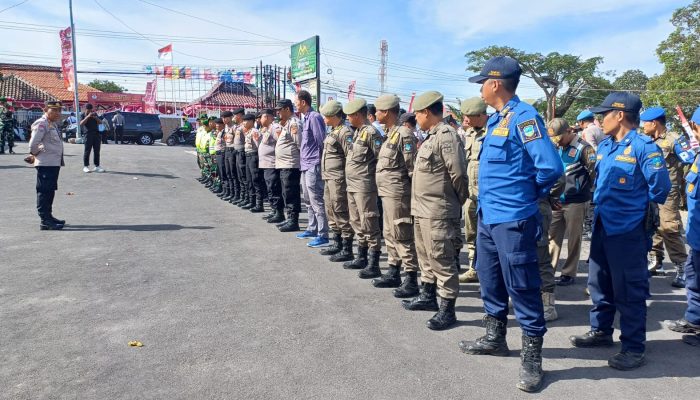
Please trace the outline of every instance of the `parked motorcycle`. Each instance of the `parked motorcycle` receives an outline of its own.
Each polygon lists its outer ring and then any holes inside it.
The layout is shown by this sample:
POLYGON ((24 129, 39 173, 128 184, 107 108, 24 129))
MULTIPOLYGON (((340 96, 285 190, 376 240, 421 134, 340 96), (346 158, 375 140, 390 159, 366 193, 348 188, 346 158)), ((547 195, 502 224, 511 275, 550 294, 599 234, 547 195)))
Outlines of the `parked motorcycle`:
POLYGON ((174 130, 167 138, 166 143, 168 146, 183 145, 187 145, 194 146, 195 144, 196 132, 191 132, 187 133, 179 129, 174 130))

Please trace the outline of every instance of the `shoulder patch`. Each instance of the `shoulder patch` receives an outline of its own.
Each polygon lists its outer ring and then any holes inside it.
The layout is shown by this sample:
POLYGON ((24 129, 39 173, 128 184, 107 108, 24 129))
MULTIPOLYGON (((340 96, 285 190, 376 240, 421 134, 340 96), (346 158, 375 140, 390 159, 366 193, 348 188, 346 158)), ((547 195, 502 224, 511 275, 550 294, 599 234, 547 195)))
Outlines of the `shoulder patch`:
POLYGON ((374 143, 376 147, 381 147, 382 143, 382 140, 380 139, 375 139, 374 143))
POLYGON ((404 152, 412 152, 413 150, 413 144, 409 142, 404 144, 404 152))
POLYGON ((663 158, 659 155, 651 159, 650 164, 652 169, 657 170, 659 170, 665 167, 665 163, 663 158))
POLYGON ((542 135, 540 131, 536 119, 530 119, 517 125, 522 135, 524 144, 534 140, 542 138, 542 135))
POLYGON ((453 147, 452 143, 448 142, 441 144, 442 153, 449 154, 453 153, 453 147))

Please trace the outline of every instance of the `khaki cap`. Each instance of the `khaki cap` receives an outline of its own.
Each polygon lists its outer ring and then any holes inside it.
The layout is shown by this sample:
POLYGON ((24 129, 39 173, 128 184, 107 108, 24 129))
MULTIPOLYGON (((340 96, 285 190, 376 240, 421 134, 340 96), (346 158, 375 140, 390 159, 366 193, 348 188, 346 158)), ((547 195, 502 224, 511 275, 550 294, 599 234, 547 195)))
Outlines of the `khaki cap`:
POLYGON ((461 102, 461 106, 460 109, 463 115, 467 116, 471 116, 482 115, 486 114, 487 106, 485 102, 479 97, 472 97, 474 98, 467 99, 461 102))
POLYGON ((342 109, 342 107, 341 103, 335 100, 330 100, 325 104, 321 107, 320 112, 323 116, 325 116, 329 117, 337 115, 342 109))
POLYGON ((61 109, 62 107, 62 102, 60 101, 48 101, 45 103, 45 107, 48 109, 61 109))
POLYGON ((392 109, 396 107, 400 104, 400 100, 398 96, 394 94, 386 94, 378 97, 375 101, 375 107, 379 110, 388 110, 392 109))
POLYGON ((548 122, 547 127, 549 137, 550 136, 559 136, 566 133, 570 130, 570 125, 565 119, 561 118, 555 118, 548 122))
POLYGON ((432 105, 443 100, 444 96, 440 93, 436 91, 428 91, 419 95, 415 98, 413 107, 415 111, 419 111, 423 110, 432 105))
POLYGON ((356 99, 351 101, 344 105, 342 109, 345 114, 348 115, 353 114, 359 111, 364 107, 366 107, 367 104, 366 100, 362 99, 356 99))

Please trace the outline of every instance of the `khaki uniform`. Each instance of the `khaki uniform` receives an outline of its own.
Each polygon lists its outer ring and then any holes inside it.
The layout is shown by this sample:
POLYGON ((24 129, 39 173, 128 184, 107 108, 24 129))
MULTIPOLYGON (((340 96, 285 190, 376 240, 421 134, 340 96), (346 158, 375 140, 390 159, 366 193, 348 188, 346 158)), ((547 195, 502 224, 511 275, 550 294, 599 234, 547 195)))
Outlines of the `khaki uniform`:
POLYGON ((683 188, 684 172, 682 163, 675 154, 674 149, 675 143, 679 138, 678 134, 671 132, 666 132, 654 141, 661 149, 665 159, 671 182, 672 188, 665 203, 659 205, 660 225, 653 238, 652 252, 656 253, 658 261, 663 259, 664 251, 664 243, 671 260, 674 264, 685 263, 687 255, 682 235, 682 227, 681 216, 679 211, 681 198, 680 188, 683 188))
POLYGON ((416 240, 416 247, 421 273, 422 283, 437 283, 438 295, 444 299, 456 299, 459 291, 458 273, 455 258, 461 248, 460 209, 468 197, 468 181, 466 167, 466 160, 463 145, 456 132, 451 126, 441 122, 431 129, 418 151, 412 181, 411 213, 414 217, 414 228, 416 240))
POLYGON ((417 140, 409 128, 394 126, 387 133, 387 139, 380 149, 376 175, 378 193, 382 200, 383 210, 383 233, 388 255, 388 265, 393 266, 403 266, 405 271, 418 271, 417 256, 414 239, 413 222, 411 216, 411 178, 417 152, 417 140))
POLYGON ((478 207, 478 179, 479 159, 478 159, 485 130, 484 128, 470 128, 464 132, 463 138, 467 163, 467 169, 469 196, 464 206, 465 231, 467 250, 471 266, 475 266, 476 258, 477 209, 478 207))
POLYGON ((348 239, 354 237, 354 232, 350 223, 349 216, 347 188, 345 176, 346 155, 353 140, 353 133, 347 126, 341 125, 335 128, 325 137, 321 163, 321 172, 322 178, 325 182, 324 193, 325 208, 330 230, 340 232, 343 238, 348 239))
POLYGON ((350 223, 358 238, 358 246, 367 247, 371 250, 377 251, 381 250, 378 206, 377 201, 377 188, 375 178, 377 158, 383 139, 372 125, 364 125, 355 132, 353 142, 348 148, 345 169, 348 197, 348 205, 350 217, 350 223))

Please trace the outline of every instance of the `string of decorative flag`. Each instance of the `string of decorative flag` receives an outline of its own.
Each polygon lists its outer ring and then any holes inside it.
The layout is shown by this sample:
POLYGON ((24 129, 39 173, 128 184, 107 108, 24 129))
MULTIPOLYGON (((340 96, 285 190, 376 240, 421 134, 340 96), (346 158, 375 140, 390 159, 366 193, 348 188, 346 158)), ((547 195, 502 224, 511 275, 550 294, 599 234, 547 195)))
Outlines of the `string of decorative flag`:
POLYGON ((143 70, 148 74, 152 74, 167 79, 196 79, 229 82, 240 82, 248 84, 254 83, 255 79, 255 73, 251 71, 219 70, 204 68, 200 68, 173 66, 168 66, 146 65, 143 70))

